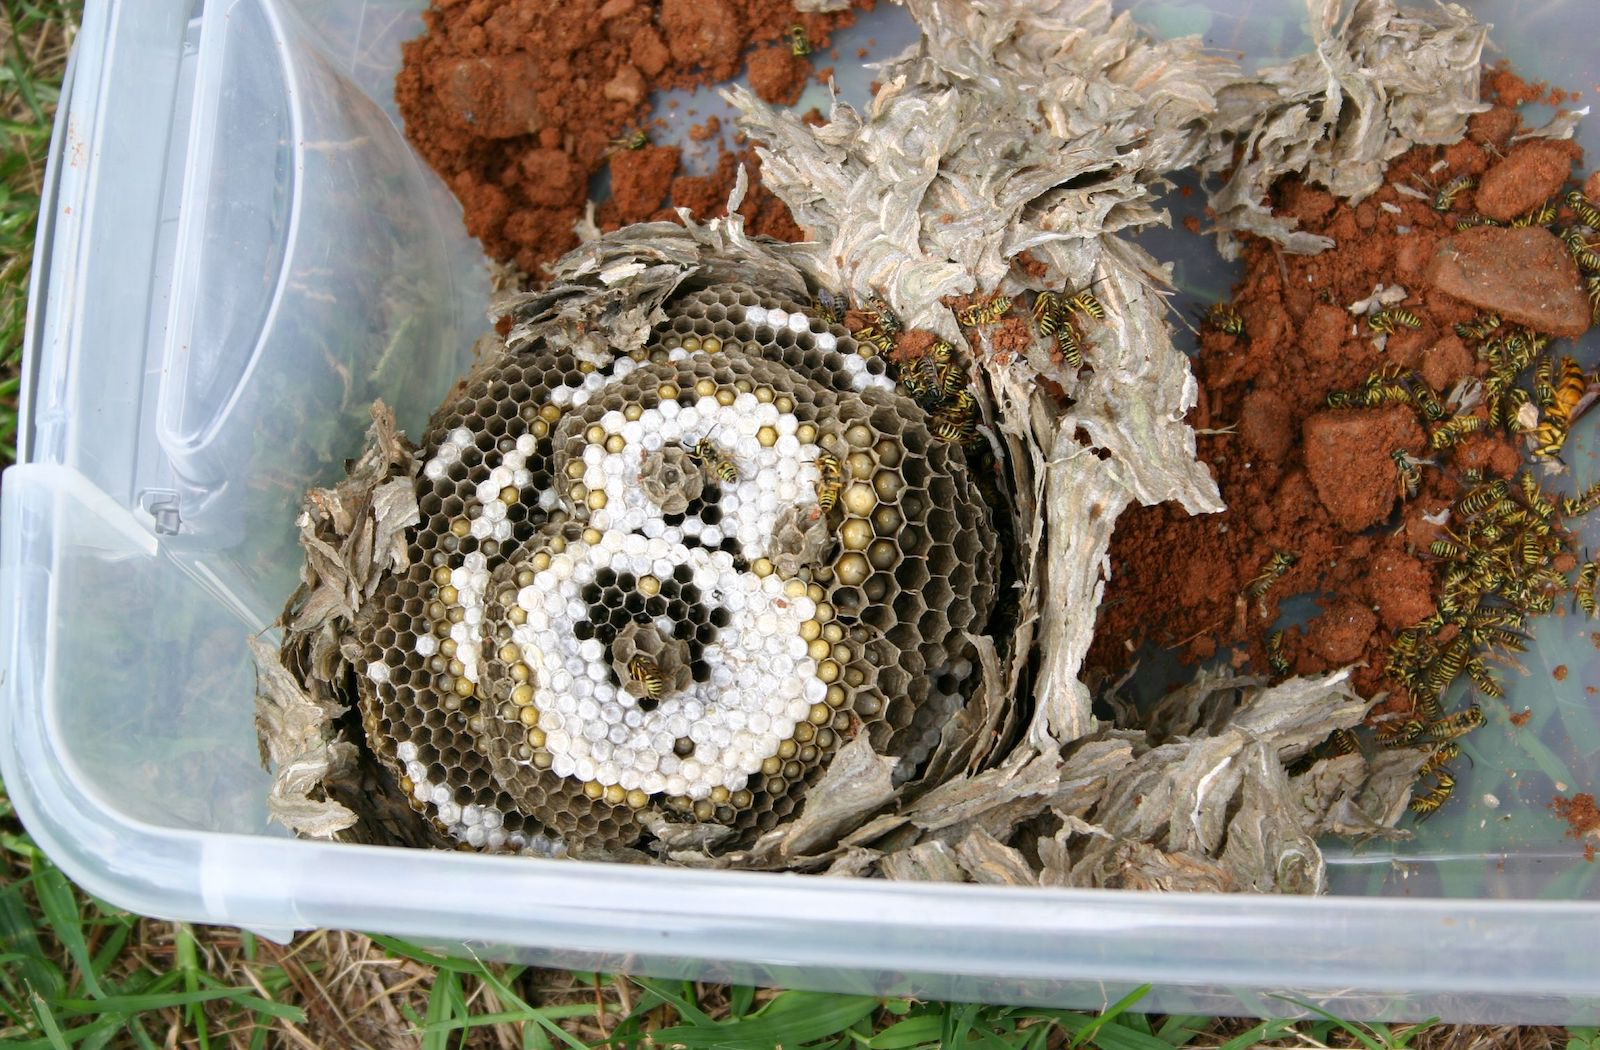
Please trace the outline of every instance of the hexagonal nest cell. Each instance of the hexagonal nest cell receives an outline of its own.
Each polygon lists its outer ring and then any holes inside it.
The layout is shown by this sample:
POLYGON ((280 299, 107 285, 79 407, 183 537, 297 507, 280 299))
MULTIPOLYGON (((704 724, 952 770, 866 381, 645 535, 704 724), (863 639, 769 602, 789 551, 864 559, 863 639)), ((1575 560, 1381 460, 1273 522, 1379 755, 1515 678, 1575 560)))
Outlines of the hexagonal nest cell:
POLYGON ((421 442, 416 492, 420 521, 405 533, 408 568, 383 578, 352 628, 362 656, 352 675, 362 737, 393 790, 441 842, 484 851, 603 857, 648 849, 664 824, 706 824, 716 851, 737 851, 798 814, 841 746, 864 733, 876 753, 896 759, 896 782, 910 778, 971 692, 968 634, 983 631, 996 600, 995 530, 959 447, 930 433, 927 412, 897 390, 881 358, 811 307, 731 282, 669 297, 643 344, 631 352, 556 351, 535 338, 479 364, 434 416, 421 442))

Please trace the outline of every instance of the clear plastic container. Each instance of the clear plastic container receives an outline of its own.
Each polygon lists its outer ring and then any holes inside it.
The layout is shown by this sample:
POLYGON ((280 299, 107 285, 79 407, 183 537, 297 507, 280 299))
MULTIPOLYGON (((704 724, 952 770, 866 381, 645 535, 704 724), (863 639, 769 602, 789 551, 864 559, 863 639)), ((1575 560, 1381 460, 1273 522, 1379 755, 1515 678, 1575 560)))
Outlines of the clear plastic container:
MULTIPOLYGON (((393 126, 390 87, 402 40, 420 31, 419 0, 210 2, 187 11, 157 0, 90 2, 65 88, 47 180, 26 356, 21 465, 5 473, 0 541, 0 772, 30 831, 71 876, 102 898, 150 915, 244 926, 273 937, 316 925, 366 928, 554 965, 934 997, 1099 1007, 1150 981, 1149 1010, 1286 1014, 1305 1001, 1351 1016, 1594 1023, 1600 1019, 1600 898, 1593 866, 1548 810, 1550 795, 1595 785, 1600 728, 1586 683, 1600 683, 1600 651, 1576 617, 1549 619, 1507 705, 1466 742, 1473 761, 1452 806, 1401 846, 1334 847, 1336 897, 1309 899, 1013 889, 690 871, 379 849, 292 840, 267 822, 251 713, 254 680, 243 639, 272 620, 294 581, 293 509, 306 485, 331 481, 358 446, 372 397, 387 398, 413 432, 462 368, 484 323, 488 273, 454 203, 393 126), (1512 732, 1505 717, 1526 706, 1532 721, 1512 732)), ((1498 0, 1474 5, 1520 70, 1576 88, 1593 83, 1600 7, 1498 0)), ((1259 57, 1296 52, 1306 42, 1298 0, 1145 0, 1133 12, 1161 32, 1204 32, 1213 45, 1259 57)), ((1190 299, 1222 294, 1232 277, 1193 236, 1151 235, 1190 299)), ((843 56, 874 36, 882 57, 910 38, 903 11, 886 5, 839 47, 843 56)), ((843 89, 859 98, 871 74, 840 65, 843 89)), ((1597 473, 1592 455, 1578 452, 1572 482, 1586 485, 1597 473)), ((1592 421, 1580 428, 1580 450, 1592 448, 1592 421)), ((686 124, 684 99, 663 104, 686 124)))

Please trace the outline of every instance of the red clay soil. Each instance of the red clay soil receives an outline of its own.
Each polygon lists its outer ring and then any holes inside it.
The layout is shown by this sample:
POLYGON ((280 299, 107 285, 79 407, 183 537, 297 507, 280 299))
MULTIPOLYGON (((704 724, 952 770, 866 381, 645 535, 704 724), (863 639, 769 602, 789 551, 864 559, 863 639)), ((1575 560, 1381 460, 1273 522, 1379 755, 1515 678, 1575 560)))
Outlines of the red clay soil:
POLYGON ((798 100, 811 74, 811 65, 807 58, 796 56, 788 43, 757 50, 750 56, 748 66, 749 81, 752 91, 764 101, 776 105, 792 105, 798 100))
POLYGON ((1507 156, 1508 163, 1495 165, 1485 173, 1475 194, 1475 207, 1481 214, 1501 222, 1508 222, 1542 204, 1555 195, 1569 177, 1572 157, 1565 143, 1536 139, 1519 143, 1507 156))
POLYGON ((1586 793, 1577 793, 1569 799, 1558 796, 1552 799, 1550 806, 1557 816, 1568 823, 1568 835, 1573 838, 1581 838, 1589 834, 1600 832, 1600 810, 1593 795, 1586 793))
MULTIPOLYGON (((1479 207, 1472 189, 1461 192, 1449 214, 1433 209, 1434 191, 1459 174, 1471 174, 1508 200, 1525 177, 1540 188, 1539 205, 1557 190, 1581 155, 1571 142, 1509 144, 1520 123, 1513 105, 1542 93, 1498 69, 1484 79, 1495 108, 1472 119, 1467 138, 1448 147, 1418 147, 1392 163, 1383 189, 1356 205, 1291 179, 1274 188, 1274 209, 1336 244, 1320 255, 1294 256, 1261 239, 1244 237, 1244 277, 1232 300, 1246 327, 1242 337, 1205 327, 1194 368, 1202 393, 1189 421, 1199 430, 1198 453, 1216 477, 1228 511, 1192 517, 1173 505, 1131 509, 1119 520, 1111 549, 1112 569, 1089 666, 1113 673, 1127 666, 1130 642, 1176 648, 1186 661, 1205 661, 1221 653, 1266 671, 1264 640, 1285 597, 1313 593, 1324 608, 1305 629, 1290 629, 1283 647, 1294 674, 1314 673, 1356 662, 1355 685, 1367 696, 1384 687, 1385 656, 1394 632, 1433 613, 1437 566, 1426 550, 1441 530, 1429 520, 1460 494, 1460 470, 1476 466, 1490 476, 1510 476, 1522 465, 1521 450, 1503 437, 1474 436, 1445 454, 1429 453, 1411 407, 1329 410, 1325 400, 1332 391, 1356 387, 1373 371, 1390 364, 1418 370, 1441 400, 1462 377, 1487 372, 1451 328, 1479 311, 1430 285, 1429 266, 1467 212, 1479 207), (1401 307, 1420 315, 1422 328, 1389 336, 1385 350, 1347 306, 1370 296, 1379 284, 1407 290, 1401 307), (1295 563, 1258 604, 1243 593, 1276 552, 1295 554, 1295 563), (1418 493, 1405 499, 1391 452, 1397 448, 1440 464, 1423 468, 1418 493), (1427 199, 1398 192, 1396 185, 1412 186, 1427 199)), ((1509 270, 1526 264, 1520 257, 1502 260, 1509 270)))
MULTIPOLYGON (((848 24, 874 0, 855 0, 855 9, 827 15, 797 13, 788 0, 436 0, 424 14, 425 34, 406 44, 395 93, 408 137, 462 201, 468 231, 481 240, 487 253, 532 275, 576 244, 573 227, 583 214, 591 178, 609 166, 615 190, 598 217, 603 228, 655 217, 675 218, 667 199, 704 219, 720 209, 733 182, 734 162, 719 163, 715 173, 694 183, 679 175, 675 145, 628 149, 618 143, 647 120, 652 92, 724 81, 738 75, 749 57, 753 83, 762 97, 782 101, 796 99, 811 71, 810 59, 793 56, 787 33, 799 23, 815 51, 827 48, 832 30, 848 24)), ((754 232, 795 240, 800 232, 780 201, 756 185, 742 209, 754 232)))
POLYGON ((1427 280, 1435 289, 1507 320, 1559 337, 1580 337, 1590 326, 1591 307, 1580 285, 1579 272, 1568 250, 1554 234, 1544 228, 1479 228, 1465 230, 1438 242, 1426 274, 1427 280))

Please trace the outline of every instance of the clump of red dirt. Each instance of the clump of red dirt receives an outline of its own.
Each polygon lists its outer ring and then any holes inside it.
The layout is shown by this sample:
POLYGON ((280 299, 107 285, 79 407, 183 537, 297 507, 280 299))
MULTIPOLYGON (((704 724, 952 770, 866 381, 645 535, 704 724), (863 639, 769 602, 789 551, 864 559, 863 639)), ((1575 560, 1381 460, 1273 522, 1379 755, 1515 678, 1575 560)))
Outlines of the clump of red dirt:
MULTIPOLYGON (((1386 652, 1397 631, 1434 613, 1440 571, 1427 546, 1443 534, 1436 522, 1463 490, 1462 470, 1476 468, 1489 478, 1511 476, 1523 463, 1522 448, 1492 428, 1442 453, 1430 450, 1412 405, 1329 409, 1328 394, 1358 387, 1373 371, 1389 366, 1415 370, 1442 402, 1461 379, 1488 371, 1452 329, 1484 308, 1441 292, 1430 277, 1468 212, 1521 206, 1527 185, 1539 190, 1533 208, 1557 193, 1582 155, 1573 143, 1511 139, 1521 126, 1515 105, 1541 93, 1501 69, 1485 76, 1485 96, 1495 107, 1471 119, 1466 138, 1448 147, 1418 147, 1392 162, 1382 189, 1356 205, 1291 178, 1274 188, 1273 209, 1335 244, 1320 255, 1293 255, 1262 239, 1244 237, 1244 275, 1232 302, 1245 326, 1241 336, 1205 326, 1193 367, 1202 392, 1189 421, 1198 429, 1198 454, 1217 480, 1228 510, 1192 518, 1174 504, 1130 509, 1118 523, 1090 667, 1116 673, 1129 662, 1129 642, 1176 648, 1191 663, 1224 654, 1266 673, 1265 637, 1289 595, 1314 594, 1324 609, 1304 629, 1289 629, 1282 648, 1293 673, 1308 674, 1356 663, 1355 685, 1365 696, 1395 685, 1384 680, 1386 652), (1381 286, 1407 293, 1395 306, 1416 313, 1422 327, 1389 335, 1384 346, 1350 308, 1381 286), (1295 561, 1259 602, 1245 597, 1250 584, 1277 553, 1293 554, 1295 561), (1448 212, 1435 210, 1435 193, 1458 175, 1472 175, 1483 189, 1461 191, 1448 212), (1423 461, 1420 487, 1408 498, 1395 458, 1396 449, 1423 461)), ((1548 321, 1571 304, 1555 301, 1529 322, 1548 321)), ((1521 256, 1498 259, 1501 271, 1525 266, 1521 256)))
MULTIPOLYGON (((1551 800, 1550 807, 1557 816, 1568 824, 1567 836, 1580 839, 1600 833, 1600 810, 1593 795, 1586 793, 1578 793, 1569 798, 1557 796, 1551 800)), ((1592 842, 1585 847, 1586 858, 1593 861, 1594 847, 1592 842)))
MULTIPOLYGON (((631 148, 648 115, 653 91, 721 82, 737 75, 749 60, 752 86, 764 99, 787 104, 797 97, 812 72, 810 58, 796 56, 791 30, 799 25, 810 49, 825 49, 833 31, 854 21, 855 11, 870 8, 874 0, 855 0, 855 9, 833 14, 798 13, 787 0, 436 0, 424 14, 426 32, 406 45, 395 92, 408 137, 463 203, 466 226, 494 259, 511 262, 537 279, 543 266, 576 245, 575 225, 583 215, 592 177, 609 167, 614 192, 598 211, 602 229, 653 218, 676 218, 668 202, 705 219, 720 212, 732 187, 738 161, 753 157, 723 154, 710 176, 681 176, 677 146, 660 143, 631 148)), ((801 234, 785 207, 754 179, 742 209, 752 232, 794 240, 801 234)))

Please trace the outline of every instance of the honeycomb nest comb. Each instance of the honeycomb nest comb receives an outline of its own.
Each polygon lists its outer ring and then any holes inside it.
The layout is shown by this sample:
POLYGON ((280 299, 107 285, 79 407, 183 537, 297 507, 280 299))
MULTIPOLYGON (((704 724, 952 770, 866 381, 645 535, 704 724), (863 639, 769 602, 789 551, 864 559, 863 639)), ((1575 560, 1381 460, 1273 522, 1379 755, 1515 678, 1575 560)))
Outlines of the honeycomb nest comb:
POLYGON ((363 748, 384 775, 368 778, 403 799, 436 843, 492 852, 604 857, 649 849, 662 825, 701 825, 706 846, 727 854, 796 818, 842 745, 864 734, 901 785, 914 777, 975 684, 968 635, 983 630, 997 597, 995 535, 960 448, 932 435, 924 409, 898 391, 871 346, 793 295, 726 278, 714 265, 664 295, 631 350, 626 338, 560 339, 560 325, 528 325, 480 363, 432 417, 416 457, 417 524, 405 533, 407 568, 386 575, 351 623, 355 699, 363 748))

